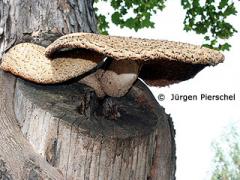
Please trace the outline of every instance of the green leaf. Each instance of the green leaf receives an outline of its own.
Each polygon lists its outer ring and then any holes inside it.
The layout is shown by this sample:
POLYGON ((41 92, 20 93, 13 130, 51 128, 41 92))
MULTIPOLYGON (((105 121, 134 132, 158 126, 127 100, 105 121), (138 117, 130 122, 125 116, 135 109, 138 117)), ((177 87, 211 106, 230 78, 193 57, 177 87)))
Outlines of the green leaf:
POLYGON ((226 6, 228 5, 228 0, 221 0, 219 4, 219 8, 222 9, 226 6))
POLYGON ((209 36, 205 36, 204 38, 207 42, 208 40, 209 42, 210 38, 209 36))
POLYGON ((117 9, 121 6, 122 0, 112 0, 111 2, 111 6, 115 9, 117 9))
POLYGON ((120 11, 122 15, 126 15, 127 13, 127 9, 126 8, 122 6, 120 10, 120 11))
POLYGON ((191 2, 190 4, 189 0, 181 0, 181 5, 182 5, 184 9, 188 9, 191 8, 191 2))
POLYGON ((196 33, 200 34, 204 34, 207 33, 208 30, 206 26, 205 28, 205 24, 202 22, 197 22, 195 26, 197 26, 193 29, 197 32, 196 33))
POLYGON ((223 16, 226 17, 230 15, 236 15, 237 12, 235 7, 234 6, 233 2, 231 5, 227 6, 226 10, 223 12, 223 16))
POLYGON ((217 39, 213 39, 212 41, 211 39, 211 46, 213 46, 217 44, 217 39))
POLYGON ((199 1, 200 0, 193 0, 193 4, 192 2, 193 8, 196 8, 200 6, 199 1))
POLYGON ((141 22, 141 26, 144 27, 149 28, 149 27, 153 28, 154 26, 154 22, 150 21, 151 20, 147 18, 145 19, 141 22))
POLYGON ((113 13, 111 18, 113 23, 117 24, 121 24, 122 23, 121 16, 122 18, 122 14, 118 12, 114 12, 116 13, 113 13))
POLYGON ((220 44, 218 48, 219 50, 224 51, 226 50, 229 51, 231 47, 231 45, 227 43, 225 43, 222 45, 220 44))
POLYGON ((109 23, 106 21, 106 17, 100 14, 100 15, 97 16, 98 22, 98 31, 102 34, 108 34, 108 31, 107 31, 109 27, 109 23))
POLYGON ((133 29, 135 26, 136 21, 132 18, 130 18, 126 20, 125 25, 126 26, 130 28, 131 29, 133 29))

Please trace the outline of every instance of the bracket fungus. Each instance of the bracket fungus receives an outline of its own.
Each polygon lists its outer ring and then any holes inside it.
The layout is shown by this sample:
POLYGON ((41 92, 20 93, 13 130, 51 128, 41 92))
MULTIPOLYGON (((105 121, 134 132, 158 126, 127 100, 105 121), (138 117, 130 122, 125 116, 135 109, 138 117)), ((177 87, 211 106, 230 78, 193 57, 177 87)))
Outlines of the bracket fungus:
POLYGON ((60 83, 75 78, 80 79, 81 82, 93 88, 99 97, 107 95, 115 97, 120 97, 125 95, 132 86, 138 77, 144 80, 147 84, 157 86, 164 86, 186 80, 193 77, 206 66, 212 66, 224 61, 224 56, 218 51, 199 46, 186 43, 177 42, 162 40, 155 40, 135 38, 111 36, 87 33, 73 33, 61 37, 55 41, 46 48, 30 43, 24 43, 16 45, 3 55, 1 68, 23 78, 37 83, 48 84, 60 83), (108 61, 103 62, 102 59, 108 57, 108 61), (95 72, 91 70, 95 68, 95 72))

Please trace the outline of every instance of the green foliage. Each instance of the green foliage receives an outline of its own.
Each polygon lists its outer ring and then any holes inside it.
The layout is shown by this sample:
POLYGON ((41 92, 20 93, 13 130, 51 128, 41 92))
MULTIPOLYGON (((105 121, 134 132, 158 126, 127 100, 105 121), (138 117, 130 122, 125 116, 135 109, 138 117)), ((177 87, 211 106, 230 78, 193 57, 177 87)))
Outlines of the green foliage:
POLYGON ((99 16, 98 14, 98 28, 101 32, 101 34, 106 34, 104 35, 108 34, 109 22, 106 21, 106 17, 105 16, 100 14, 99 16))
POLYGON ((224 51, 230 49, 231 45, 225 42, 223 43, 219 43, 219 40, 224 40, 228 39, 233 36, 235 32, 237 32, 235 28, 231 24, 227 22, 227 18, 232 15, 236 15, 237 13, 236 9, 233 2, 228 0, 222 0, 218 1, 212 0, 205 0, 205 4, 201 5, 199 0, 182 0, 181 3, 183 7, 186 11, 186 16, 184 22, 184 29, 187 31, 194 31, 198 34, 205 34, 205 41, 204 46, 224 51))
POLYGON ((112 15, 112 22, 115 24, 120 26, 121 28, 125 27, 136 30, 137 31, 142 28, 153 28, 155 23, 151 21, 151 16, 157 12, 157 10, 161 10, 165 7, 164 2, 165 4, 165 0, 153 0, 149 1, 143 0, 112 0, 111 2, 111 6, 113 7, 115 11, 112 15), (134 12, 131 14, 127 12, 129 12, 134 12))
MULTIPOLYGON (((143 28, 153 28, 155 23, 151 20, 152 15, 157 13, 156 12, 160 10, 161 12, 165 6, 165 1, 167 0, 95 0, 95 2, 104 1, 110 3, 115 12, 111 15, 111 19, 113 23, 121 27, 121 28, 126 27, 132 29, 136 31, 143 28)), ((97 13, 99 21, 99 29, 100 33, 104 32, 105 34, 107 31, 108 27, 104 26, 107 24, 108 26, 108 23, 106 23, 106 18, 104 22, 102 16, 106 16, 106 14, 102 15, 97 13)))
POLYGON ((236 129, 237 128, 231 127, 219 140, 213 143, 213 148, 215 153, 214 162, 214 169, 212 175, 211 180, 239 180, 240 178, 240 135, 236 129))
MULTIPOLYGON (((231 45, 226 42, 226 40, 233 36, 237 31, 228 21, 227 23, 227 18, 238 13, 232 0, 206 0, 205 3, 199 3, 202 1, 196 0, 181 0, 181 4, 183 8, 186 12, 184 23, 184 30, 188 32, 189 31, 193 31, 199 34, 205 35, 204 39, 205 41, 203 45, 207 47, 224 51, 230 49, 231 45)), ((143 28, 154 28, 155 22, 152 21, 151 17, 159 11, 161 11, 165 8, 165 4, 167 0, 95 0, 95 2, 104 1, 109 3, 114 10, 114 14, 99 14, 97 11, 98 21, 98 28, 100 33, 106 34, 108 33, 109 23, 106 19, 106 16, 111 16, 111 21, 116 25, 122 28, 126 27, 132 29, 136 31, 143 28)))

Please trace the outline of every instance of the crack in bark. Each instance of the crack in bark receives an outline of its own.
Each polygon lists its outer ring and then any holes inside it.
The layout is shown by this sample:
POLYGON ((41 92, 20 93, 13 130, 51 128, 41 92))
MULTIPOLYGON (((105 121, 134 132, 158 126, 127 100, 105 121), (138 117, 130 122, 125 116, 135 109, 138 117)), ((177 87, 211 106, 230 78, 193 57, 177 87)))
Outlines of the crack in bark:
POLYGON ((79 121, 78 120, 77 118, 71 125, 70 134, 70 138, 69 136, 70 139, 68 153, 67 164, 66 175, 66 179, 68 179, 68 173, 70 158, 71 149, 72 143, 72 138, 73 128, 75 128, 74 124, 79 121))
POLYGON ((6 166, 6 162, 4 160, 0 159, 0 179, 7 180, 13 180, 12 176, 9 172, 6 166))

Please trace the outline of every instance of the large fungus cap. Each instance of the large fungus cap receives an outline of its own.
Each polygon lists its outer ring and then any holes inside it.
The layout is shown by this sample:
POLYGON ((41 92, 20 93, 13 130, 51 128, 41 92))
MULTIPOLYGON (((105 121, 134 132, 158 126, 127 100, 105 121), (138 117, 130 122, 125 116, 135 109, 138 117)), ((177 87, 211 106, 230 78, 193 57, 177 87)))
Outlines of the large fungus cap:
POLYGON ((60 50, 66 48, 75 48, 88 49, 92 51, 112 58, 117 61, 138 61, 142 66, 139 76, 141 78, 148 84, 158 86, 163 86, 189 79, 195 75, 206 66, 213 65, 223 62, 224 58, 223 54, 218 51, 207 48, 201 46, 178 42, 163 40, 155 40, 135 38, 111 36, 87 33, 73 33, 61 37, 47 47, 45 53, 47 57, 51 57, 60 50))
POLYGON ((49 84, 60 83, 81 75, 85 73, 94 68, 97 64, 102 58, 102 56, 96 53, 92 53, 87 50, 81 51, 77 51, 71 52, 71 51, 60 53, 53 59, 47 58, 45 55, 45 48, 41 46, 35 44, 29 43, 22 43, 17 45, 12 48, 6 53, 2 56, 2 62, 0 67, 4 70, 12 73, 25 79, 38 83, 45 84, 49 84))

